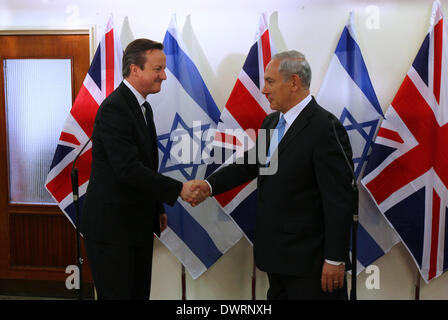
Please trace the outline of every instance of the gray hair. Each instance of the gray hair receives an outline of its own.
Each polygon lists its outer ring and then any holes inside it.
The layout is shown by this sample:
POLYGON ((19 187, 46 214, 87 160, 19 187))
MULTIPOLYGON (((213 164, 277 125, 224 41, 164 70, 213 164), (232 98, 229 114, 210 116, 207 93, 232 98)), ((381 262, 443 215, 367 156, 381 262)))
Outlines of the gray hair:
POLYGON ((282 74, 284 81, 288 80, 294 74, 298 75, 302 83, 302 85, 305 89, 309 89, 311 80, 311 69, 309 64, 303 54, 299 52, 294 50, 289 50, 291 51, 286 51, 275 54, 272 58, 280 61, 279 70, 280 74, 282 74))

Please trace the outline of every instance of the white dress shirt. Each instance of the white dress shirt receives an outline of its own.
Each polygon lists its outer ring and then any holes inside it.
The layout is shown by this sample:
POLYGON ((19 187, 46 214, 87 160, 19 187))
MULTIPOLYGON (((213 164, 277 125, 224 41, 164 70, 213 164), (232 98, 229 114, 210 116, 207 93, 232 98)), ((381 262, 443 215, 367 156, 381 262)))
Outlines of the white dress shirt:
POLYGON ((144 105, 143 107, 143 103, 147 100, 128 82, 125 78, 123 81, 123 82, 131 91, 133 93, 137 100, 141 108, 145 121, 146 123, 146 111, 144 105))
POLYGON ((283 115, 286 121, 284 135, 282 136, 285 136, 287 131, 292 124, 298 116, 308 104, 312 99, 312 97, 310 93, 307 97, 306 97, 296 105, 290 109, 285 113, 284 114, 280 112, 279 119, 283 115))

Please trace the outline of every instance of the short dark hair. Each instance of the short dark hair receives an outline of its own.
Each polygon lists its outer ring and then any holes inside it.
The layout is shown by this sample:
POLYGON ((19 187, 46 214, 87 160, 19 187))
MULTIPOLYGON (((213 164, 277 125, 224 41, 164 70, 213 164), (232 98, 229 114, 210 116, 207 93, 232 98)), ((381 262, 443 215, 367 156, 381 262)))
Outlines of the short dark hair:
POLYGON ((130 68, 131 64, 137 65, 140 69, 144 70, 144 65, 146 62, 145 52, 149 50, 157 49, 162 51, 164 47, 163 44, 152 40, 141 38, 142 39, 137 39, 128 44, 124 52, 122 62, 122 74, 124 78, 128 77, 130 73, 130 68))

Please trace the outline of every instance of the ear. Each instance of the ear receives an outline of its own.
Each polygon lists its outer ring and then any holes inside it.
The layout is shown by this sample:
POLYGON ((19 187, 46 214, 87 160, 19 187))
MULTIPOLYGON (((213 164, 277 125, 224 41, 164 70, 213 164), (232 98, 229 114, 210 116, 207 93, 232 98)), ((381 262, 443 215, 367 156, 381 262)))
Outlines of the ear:
POLYGON ((130 74, 134 76, 138 75, 139 67, 137 65, 133 64, 131 64, 130 67, 130 74))
POLYGON ((294 73, 291 77, 291 87, 293 91, 297 91, 301 89, 302 88, 302 84, 301 80, 299 76, 295 74, 294 73))

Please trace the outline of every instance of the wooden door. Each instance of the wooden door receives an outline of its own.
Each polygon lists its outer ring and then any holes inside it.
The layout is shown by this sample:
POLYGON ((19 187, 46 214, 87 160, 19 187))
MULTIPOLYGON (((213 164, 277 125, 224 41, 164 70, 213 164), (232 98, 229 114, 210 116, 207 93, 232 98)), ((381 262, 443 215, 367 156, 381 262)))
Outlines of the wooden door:
MULTIPOLYGON (((89 34, 80 34, 78 35, 0 35, 0 209, 0 280, 8 280, 17 279, 39 281, 40 285, 44 281, 52 281, 59 284, 61 291, 65 290, 66 266, 77 264, 76 235, 75 229, 56 204, 48 204, 30 202, 18 203, 11 200, 11 179, 10 170, 11 166, 8 142, 8 134, 12 129, 7 127, 8 119, 5 92, 5 63, 17 59, 60 59, 69 60, 71 85, 71 98, 73 102, 81 86, 89 67, 89 34)), ((84 281, 91 283, 92 279, 87 263, 84 263, 83 271, 84 281)), ((41 112, 48 115, 55 106, 43 105, 41 112)), ((42 92, 42 95, 50 96, 53 92, 42 92)), ((84 262, 86 260, 83 245, 84 262)), ((25 130, 19 127, 15 130, 25 130)), ((55 149, 56 145, 50 147, 55 149)))

